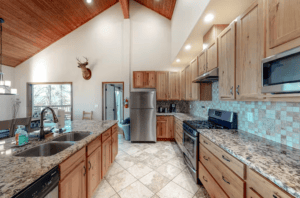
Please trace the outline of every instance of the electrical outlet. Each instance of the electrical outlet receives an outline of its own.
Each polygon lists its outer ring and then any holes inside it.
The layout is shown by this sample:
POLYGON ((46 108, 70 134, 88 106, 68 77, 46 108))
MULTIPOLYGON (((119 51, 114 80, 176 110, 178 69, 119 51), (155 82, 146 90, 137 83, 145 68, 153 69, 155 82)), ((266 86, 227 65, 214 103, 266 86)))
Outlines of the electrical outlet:
POLYGON ((253 123, 254 122, 253 113, 251 112, 247 112, 247 117, 248 121, 253 123))

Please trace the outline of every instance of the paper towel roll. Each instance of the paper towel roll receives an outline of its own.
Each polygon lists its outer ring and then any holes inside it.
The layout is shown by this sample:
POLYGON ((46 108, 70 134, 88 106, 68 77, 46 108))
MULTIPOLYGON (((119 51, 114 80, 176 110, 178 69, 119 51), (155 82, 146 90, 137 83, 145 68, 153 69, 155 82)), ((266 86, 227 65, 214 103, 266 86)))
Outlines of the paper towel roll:
POLYGON ((57 115, 58 120, 57 127, 59 129, 64 128, 65 124, 65 110, 63 110, 59 109, 57 115))

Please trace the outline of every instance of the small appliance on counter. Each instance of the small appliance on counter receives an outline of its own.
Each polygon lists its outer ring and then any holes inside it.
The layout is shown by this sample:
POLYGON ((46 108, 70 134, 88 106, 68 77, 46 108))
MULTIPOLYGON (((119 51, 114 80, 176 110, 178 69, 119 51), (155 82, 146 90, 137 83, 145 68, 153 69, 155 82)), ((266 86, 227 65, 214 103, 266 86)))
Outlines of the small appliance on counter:
POLYGON ((170 107, 170 113, 176 113, 176 104, 171 104, 170 107))
POLYGON ((161 107, 158 108, 158 113, 163 113, 163 108, 161 107))
POLYGON ((168 108, 164 108, 163 112, 165 113, 169 113, 168 108))
POLYGON ((209 114, 208 120, 203 120, 183 121, 183 128, 184 131, 183 136, 183 148, 184 160, 187 166, 195 181, 197 182, 197 163, 199 159, 198 153, 199 149, 199 132, 196 130, 207 129, 237 129, 237 113, 219 110, 209 109, 209 114))

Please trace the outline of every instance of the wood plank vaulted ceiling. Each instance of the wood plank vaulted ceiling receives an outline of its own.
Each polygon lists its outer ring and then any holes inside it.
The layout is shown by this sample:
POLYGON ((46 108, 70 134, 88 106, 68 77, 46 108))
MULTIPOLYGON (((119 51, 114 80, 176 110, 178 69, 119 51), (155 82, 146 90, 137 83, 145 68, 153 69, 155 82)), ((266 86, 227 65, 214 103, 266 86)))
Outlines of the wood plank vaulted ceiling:
MULTIPOLYGON (((6 21, 3 25, 3 65, 15 67, 28 59, 58 40, 82 25, 99 14, 117 3, 119 0, 93 0, 93 4, 87 4, 85 0, 1 0, 0 5, 0 18, 2 18, 6 21)), ((170 19, 171 19, 175 8, 176 0, 134 0, 137 2, 170 19)), ((124 12, 124 17, 127 18, 124 9, 128 9, 128 0, 120 0, 124 12)))

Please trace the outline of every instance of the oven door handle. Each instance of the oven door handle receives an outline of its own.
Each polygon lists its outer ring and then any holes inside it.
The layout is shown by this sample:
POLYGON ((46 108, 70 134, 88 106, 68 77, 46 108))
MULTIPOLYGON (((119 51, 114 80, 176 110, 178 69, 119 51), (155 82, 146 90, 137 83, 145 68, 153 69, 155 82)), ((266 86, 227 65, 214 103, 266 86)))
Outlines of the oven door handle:
POLYGON ((185 154, 184 155, 184 160, 186 164, 189 168, 190 169, 195 173, 196 173, 196 170, 190 165, 191 163, 190 164, 189 160, 185 154))
MULTIPOLYGON (((187 133, 189 132, 184 131, 184 135, 185 134, 188 136, 192 139, 196 141, 197 139, 197 137, 192 136, 189 134, 187 133)), ((184 139, 184 138, 183 137, 183 139, 184 139)))

